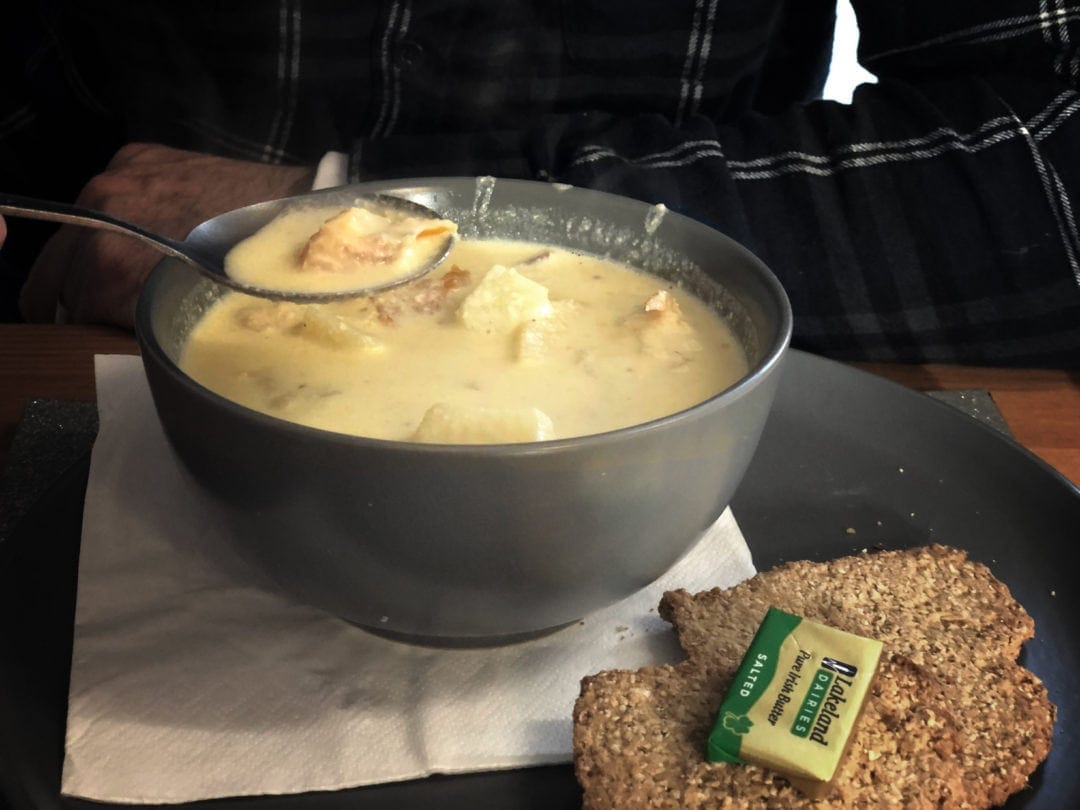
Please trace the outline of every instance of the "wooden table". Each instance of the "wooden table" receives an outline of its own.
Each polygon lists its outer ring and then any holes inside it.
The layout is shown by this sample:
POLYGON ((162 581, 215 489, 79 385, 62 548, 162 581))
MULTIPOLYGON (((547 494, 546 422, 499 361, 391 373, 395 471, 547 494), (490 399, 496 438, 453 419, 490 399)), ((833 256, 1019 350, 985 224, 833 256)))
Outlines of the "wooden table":
MULTIPOLYGON (((1080 371, 1009 370, 939 365, 907 365, 854 364, 861 369, 883 376, 919 391, 982 389, 991 395, 1016 440, 1064 474, 1069 480, 1080 485, 1080 371)), ((26 402, 37 397, 93 401, 94 397, 93 355, 108 353, 138 354, 137 344, 130 333, 105 327, 38 325, 0 325, 0 470, 26 402)))

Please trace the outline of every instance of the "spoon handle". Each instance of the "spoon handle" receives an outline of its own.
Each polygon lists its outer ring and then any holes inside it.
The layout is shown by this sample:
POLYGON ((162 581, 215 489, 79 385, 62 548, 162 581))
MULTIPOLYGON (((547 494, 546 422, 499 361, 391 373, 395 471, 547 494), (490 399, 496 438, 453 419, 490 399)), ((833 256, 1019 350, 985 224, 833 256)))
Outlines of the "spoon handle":
POLYGON ((134 224, 94 210, 58 202, 0 192, 0 214, 32 219, 60 222, 111 231, 135 237, 170 255, 190 262, 191 258, 181 242, 150 232, 134 224))

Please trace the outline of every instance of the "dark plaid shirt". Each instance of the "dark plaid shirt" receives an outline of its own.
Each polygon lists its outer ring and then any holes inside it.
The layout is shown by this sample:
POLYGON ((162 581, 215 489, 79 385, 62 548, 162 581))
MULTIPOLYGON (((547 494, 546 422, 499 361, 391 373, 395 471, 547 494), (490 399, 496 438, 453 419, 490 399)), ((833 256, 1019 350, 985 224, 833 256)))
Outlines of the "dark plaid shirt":
POLYGON ((352 179, 474 174, 547 179, 610 190, 664 205, 715 225, 747 245, 776 271, 790 294, 796 316, 795 346, 838 358, 1080 367, 1080 201, 1080 3, 1063 0, 857 0, 861 62, 879 81, 858 89, 851 105, 815 100, 829 59, 834 0, 416 0, 168 2, 51 2, 7 12, 6 58, 17 60, 0 91, 0 187, 68 198, 127 140, 149 140, 257 161, 314 163, 328 149, 348 152, 352 179))

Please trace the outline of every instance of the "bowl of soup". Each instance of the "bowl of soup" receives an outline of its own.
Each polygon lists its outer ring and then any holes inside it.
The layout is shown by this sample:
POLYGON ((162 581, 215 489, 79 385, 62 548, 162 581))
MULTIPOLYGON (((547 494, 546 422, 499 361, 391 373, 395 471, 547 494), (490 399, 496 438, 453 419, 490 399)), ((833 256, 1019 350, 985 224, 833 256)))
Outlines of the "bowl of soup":
POLYGON ((364 195, 385 194, 425 204, 456 227, 456 242, 442 263, 423 278, 371 295, 322 304, 248 297, 207 279, 178 260, 164 259, 147 280, 138 304, 135 329, 158 416, 182 467, 229 517, 229 537, 243 556, 295 598, 370 629, 414 639, 495 642, 556 629, 627 597, 656 579, 690 549, 727 507, 748 466, 769 413, 791 333, 791 308, 780 283, 760 260, 729 237, 687 216, 623 196, 556 184, 482 177, 421 179, 358 184, 283 200, 271 222, 237 234, 237 261, 300 263, 313 238, 327 239, 364 195))

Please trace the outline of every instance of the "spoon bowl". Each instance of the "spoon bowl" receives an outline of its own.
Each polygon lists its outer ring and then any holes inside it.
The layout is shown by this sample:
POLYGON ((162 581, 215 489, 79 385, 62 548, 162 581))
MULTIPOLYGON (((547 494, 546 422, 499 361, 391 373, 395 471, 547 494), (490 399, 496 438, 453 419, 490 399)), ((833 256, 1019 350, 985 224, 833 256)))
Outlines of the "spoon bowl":
POLYGON ((420 278, 439 265, 453 246, 455 235, 449 232, 439 247, 420 262, 388 280, 330 291, 312 291, 276 289, 242 282, 227 273, 224 259, 233 247, 288 210, 312 204, 333 208, 360 207, 377 214, 437 220, 440 216, 429 207, 402 197, 376 193, 358 193, 342 187, 253 204, 224 213, 197 225, 183 241, 153 232, 131 222, 91 209, 75 205, 0 192, 0 214, 25 218, 59 222, 114 232, 133 237, 194 267, 208 277, 232 289, 258 297, 299 302, 316 303, 373 294, 420 278))

